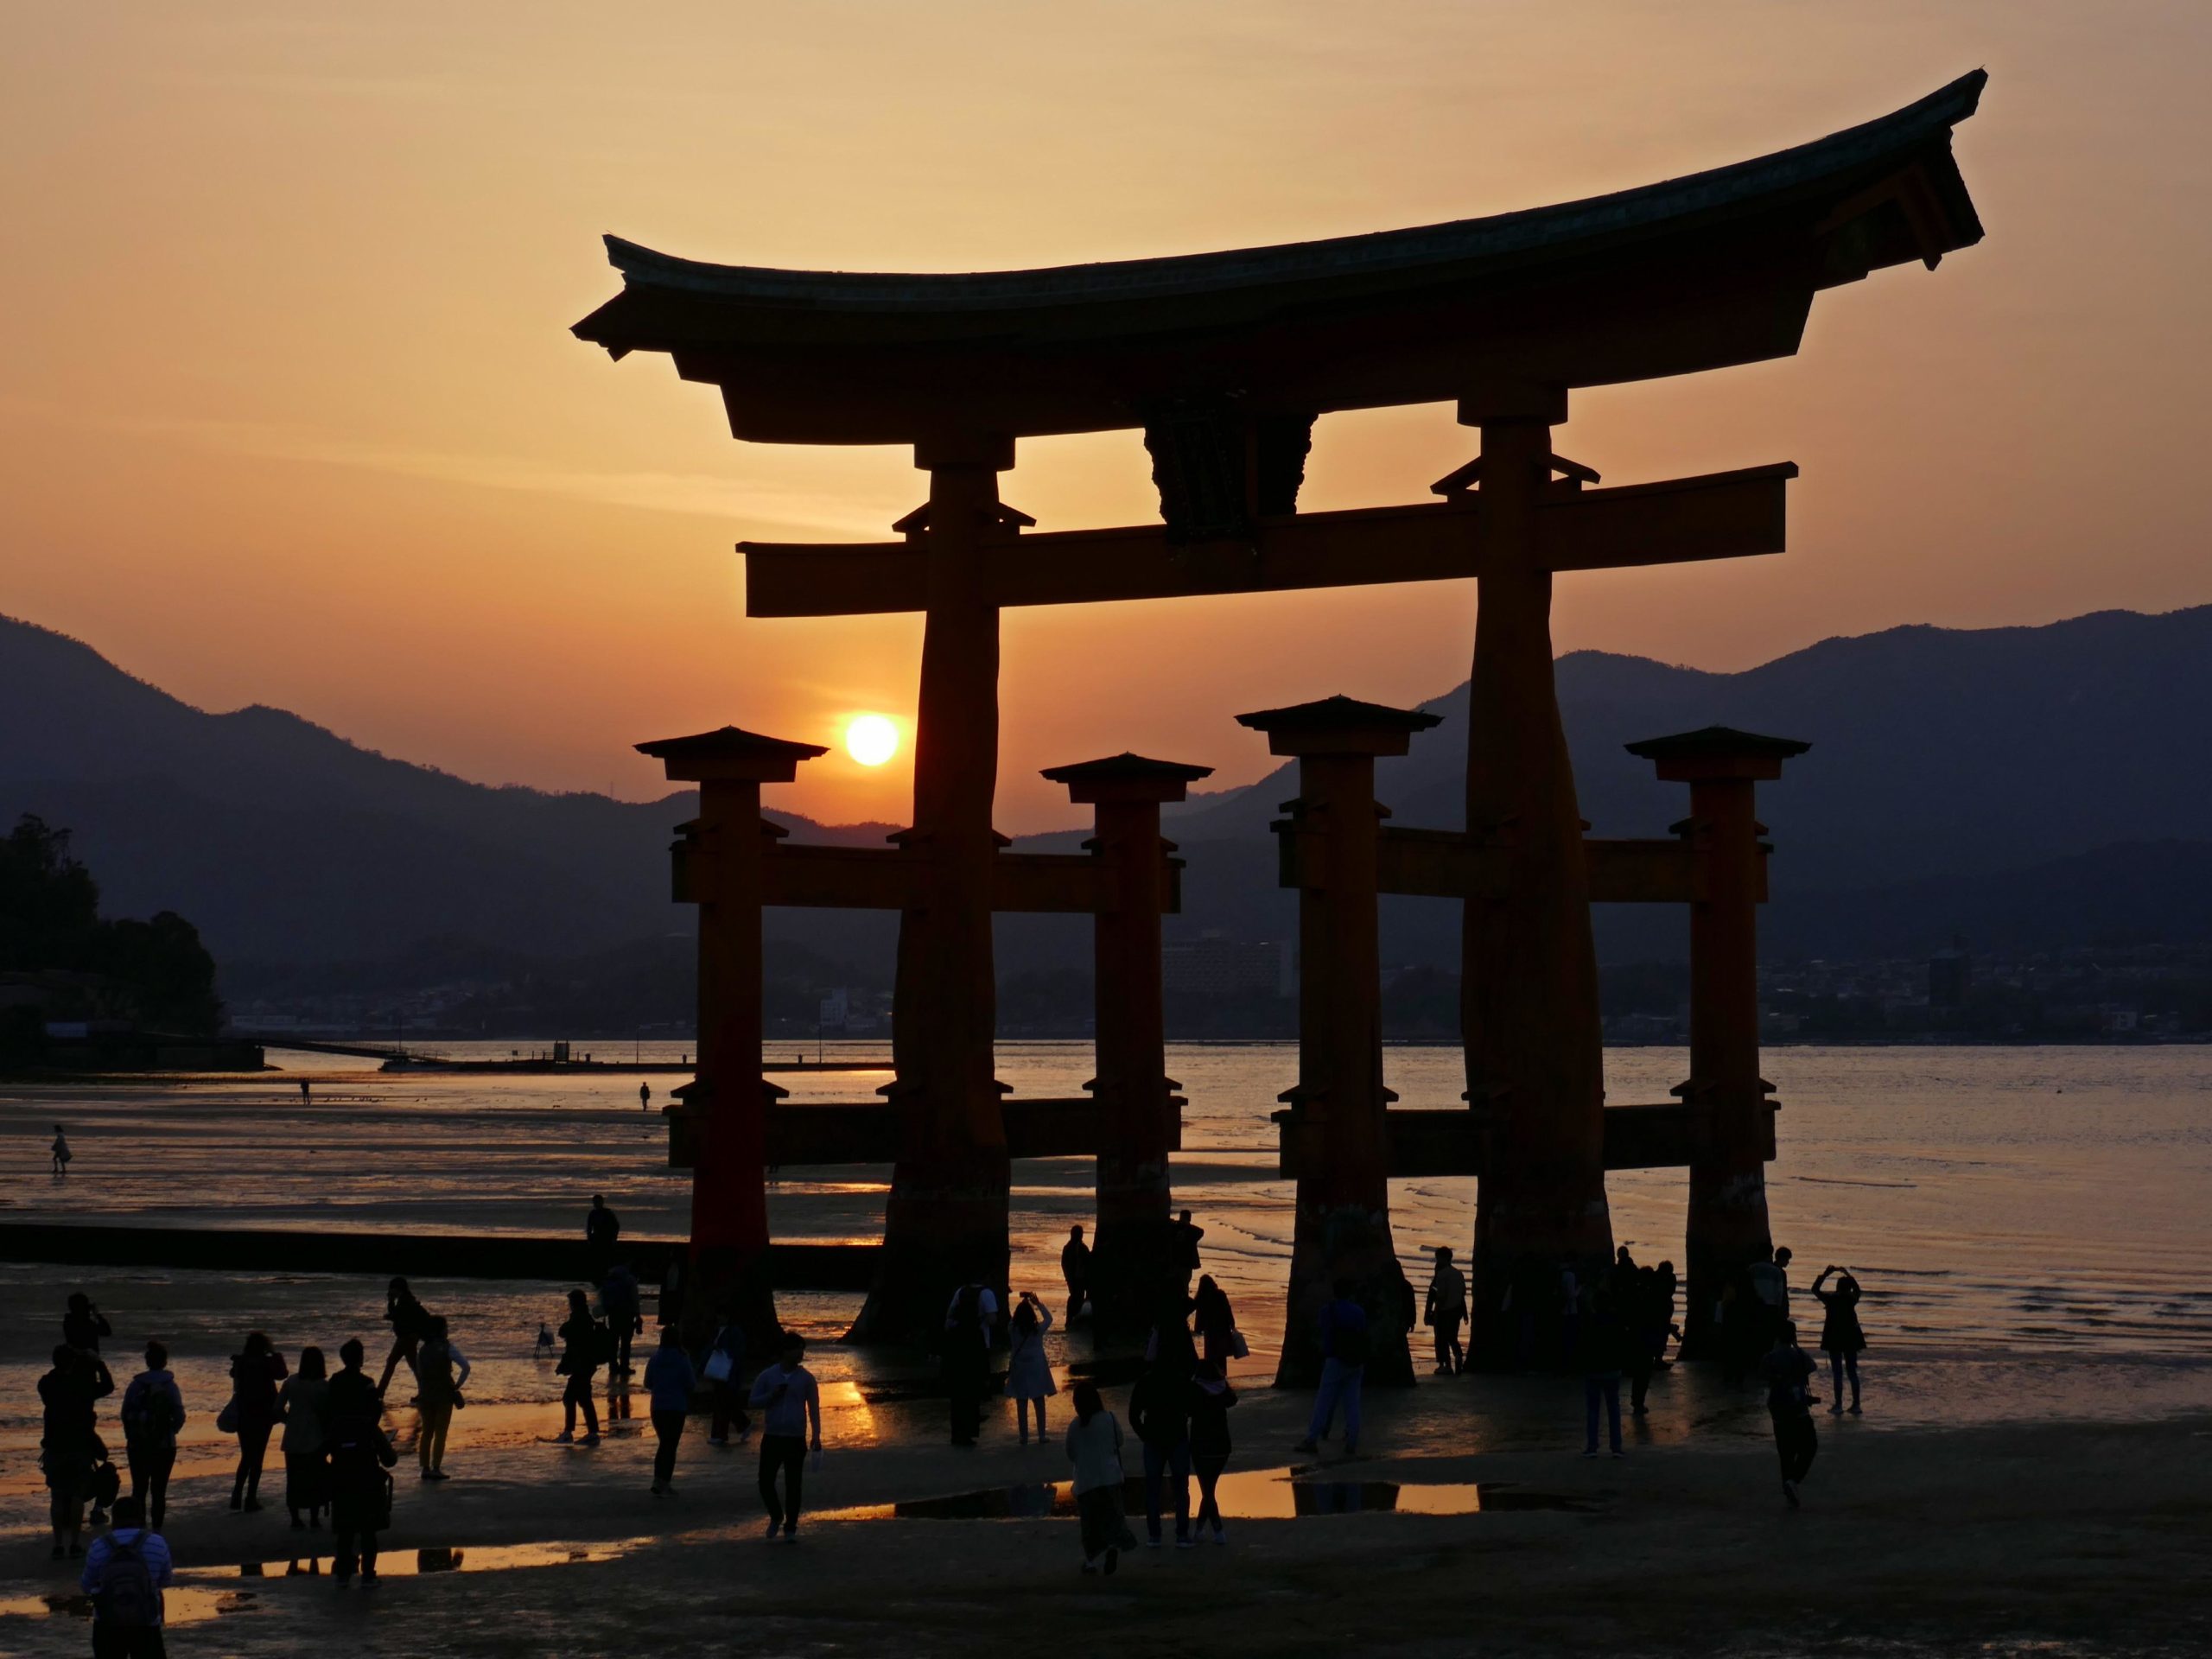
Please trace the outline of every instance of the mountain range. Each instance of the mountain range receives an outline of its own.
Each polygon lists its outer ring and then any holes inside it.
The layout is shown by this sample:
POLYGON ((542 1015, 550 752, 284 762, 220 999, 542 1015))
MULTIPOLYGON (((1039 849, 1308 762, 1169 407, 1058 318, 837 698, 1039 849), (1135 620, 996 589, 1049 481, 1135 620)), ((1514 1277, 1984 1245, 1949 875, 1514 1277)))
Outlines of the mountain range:
MULTIPOLYGON (((1658 784, 1623 744, 1713 723, 1802 739, 1814 747, 1759 798, 1775 845, 1768 952, 1836 956, 1923 952, 1964 931, 1980 943, 2019 945, 2212 939, 2212 607, 2156 615, 2107 611, 2044 626, 1970 630, 1910 626, 1823 642, 1740 673, 1715 673, 1594 651, 1560 657, 1557 678, 1585 815, 1599 835, 1661 835, 1687 808, 1682 787, 1658 784)), ((499 955, 575 957, 689 931, 690 917, 668 903, 664 855, 671 827, 694 810, 687 793, 646 804, 478 784, 365 749, 298 716, 264 706, 208 714, 129 675, 82 642, 0 617, 0 816, 30 811, 72 831, 115 914, 175 909, 194 921, 229 978, 243 969, 420 959, 431 941, 461 941, 499 955)), ((1295 789, 1288 766, 1248 787, 1201 796, 1171 813, 1168 831, 1189 862, 1175 937, 1284 938, 1290 918, 1267 824, 1295 789)), ((1465 687, 1424 705, 1446 722, 1379 769, 1378 794, 1401 825, 1457 828, 1464 785, 1465 687)), ((833 963, 887 962, 890 918, 785 912, 768 930, 833 963)), ((1386 963, 1455 964, 1458 924, 1451 905, 1393 899, 1386 914, 1386 963)), ((1000 929, 1006 971, 1088 965, 1079 922, 1005 918, 1000 929)), ((1684 948, 1680 916, 1604 912, 1600 949, 1613 960, 1669 959, 1684 948)), ((880 846, 885 825, 830 826, 777 814, 798 838, 880 846)), ((1022 844, 1071 849, 1071 831, 1022 844)))

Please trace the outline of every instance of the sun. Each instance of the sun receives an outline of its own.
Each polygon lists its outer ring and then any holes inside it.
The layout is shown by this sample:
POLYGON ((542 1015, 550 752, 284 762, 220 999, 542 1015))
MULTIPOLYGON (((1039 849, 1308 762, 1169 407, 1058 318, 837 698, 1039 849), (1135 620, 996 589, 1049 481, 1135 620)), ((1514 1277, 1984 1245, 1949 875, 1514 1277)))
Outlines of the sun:
POLYGON ((844 741, 849 755, 861 766, 871 767, 882 766, 897 753, 901 738, 897 724, 886 715, 865 713, 852 719, 845 728, 844 741))

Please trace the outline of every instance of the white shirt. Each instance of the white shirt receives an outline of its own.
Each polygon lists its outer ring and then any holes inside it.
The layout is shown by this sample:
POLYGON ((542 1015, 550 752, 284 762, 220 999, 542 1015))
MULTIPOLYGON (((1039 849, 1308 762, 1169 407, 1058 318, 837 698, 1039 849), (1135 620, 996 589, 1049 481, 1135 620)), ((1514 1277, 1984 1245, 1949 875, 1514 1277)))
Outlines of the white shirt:
MULTIPOLYGON (((1000 1306, 994 1293, 988 1287, 972 1287, 979 1289, 977 1306, 981 1326, 987 1335, 995 1328, 1000 1306)), ((965 1285, 955 1293, 948 1306, 944 1327, 949 1330, 954 1328, 958 1313, 961 1299, 969 1287, 965 1285)))

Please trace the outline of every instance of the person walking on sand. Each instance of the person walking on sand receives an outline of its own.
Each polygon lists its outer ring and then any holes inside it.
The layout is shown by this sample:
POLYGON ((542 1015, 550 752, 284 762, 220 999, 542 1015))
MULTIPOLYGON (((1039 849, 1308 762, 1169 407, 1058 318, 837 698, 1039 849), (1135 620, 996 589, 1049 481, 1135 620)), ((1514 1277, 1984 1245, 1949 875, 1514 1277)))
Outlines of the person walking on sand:
POLYGON ((1228 1297, 1211 1274, 1201 1276, 1192 1303, 1192 1320, 1203 1359, 1215 1363, 1225 1376, 1230 1360, 1244 1356, 1237 1351, 1246 1347, 1236 1327, 1234 1309, 1228 1297))
POLYGON ((364 1587, 377 1582, 377 1534, 389 1527, 391 1487, 385 1471, 397 1463, 397 1453, 381 1427, 381 1392, 371 1387, 362 1369, 366 1353, 359 1339, 349 1339, 340 1347, 341 1372, 331 1381, 328 1399, 329 1487, 334 1547, 334 1576, 341 1587, 350 1583, 358 1562, 364 1587))
POLYGON ((649 1083, 640 1082, 639 1092, 642 1111, 650 1111, 652 1092, 649 1083))
POLYGON ((166 1541, 148 1524, 141 1500, 131 1495, 117 1502, 111 1531, 92 1544, 79 1581, 81 1591, 94 1600, 92 1637, 94 1659, 165 1659, 163 1589, 174 1584, 172 1560, 166 1541))
POLYGON ((134 1377, 125 1390, 121 1408, 127 1462, 131 1479, 130 1497, 140 1501, 153 1532, 161 1532, 166 1509, 167 1491, 176 1453, 176 1438, 187 1419, 181 1392, 168 1368, 168 1354, 162 1342, 150 1341, 144 1351, 145 1370, 134 1377))
POLYGON ((1599 1454, 1599 1427, 1600 1406, 1605 1407, 1611 1456, 1624 1459, 1620 1396, 1626 1336, 1615 1296, 1608 1287, 1584 1293, 1587 1309, 1579 1322, 1585 1385, 1586 1446, 1582 1456, 1594 1459, 1599 1454))
POLYGON ((68 1166, 73 1156, 61 1124, 54 1125, 54 1137, 50 1148, 52 1161, 52 1173, 58 1176, 66 1176, 68 1172, 68 1166))
POLYGON ((418 1356, 419 1406, 421 1419, 416 1444, 422 1479, 439 1481, 449 1478, 442 1468, 453 1413, 465 1404, 462 1390, 472 1370, 469 1361, 450 1340, 447 1319, 433 1314, 418 1356))
POLYGON ((1011 1321, 1007 1392, 1015 1400, 1020 1445, 1029 1445, 1028 1416, 1033 1405, 1038 1441, 1041 1446, 1046 1433, 1045 1399, 1058 1391, 1045 1351, 1044 1338, 1052 1326, 1052 1315, 1033 1292, 1023 1291, 1011 1321))
POLYGON ((1075 1416, 1065 1436, 1065 1453, 1074 1466, 1073 1487, 1078 1513, 1084 1573, 1116 1572, 1120 1550, 1135 1548, 1137 1541, 1127 1524, 1122 1501, 1126 1479, 1121 1460, 1123 1436, 1118 1420, 1105 1408, 1096 1383, 1086 1379, 1074 1383, 1071 1399, 1075 1416))
POLYGON ((1795 1325, 1785 1324, 1776 1331, 1773 1344, 1762 1363, 1784 1495, 1789 1509, 1800 1508, 1798 1491, 1818 1452, 1817 1433, 1809 1408, 1815 1399, 1807 1387, 1817 1367, 1796 1342, 1795 1325))
POLYGON ((1860 1389, 1858 1357, 1867 1345, 1857 1311, 1861 1297, 1860 1285, 1850 1270, 1832 1264, 1825 1268, 1811 1287, 1811 1293, 1822 1306, 1825 1313, 1820 1345, 1829 1357, 1831 1374, 1830 1414, 1840 1414, 1844 1409, 1842 1396, 1847 1375, 1850 1389, 1849 1414, 1860 1415, 1860 1389), (1833 1289, 1824 1288, 1831 1274, 1840 1274, 1833 1289))
POLYGON ((750 1404, 763 1410, 763 1433, 760 1449, 759 1486, 767 1514, 766 1538, 795 1543, 802 1498, 803 1474, 810 1445, 818 1467, 823 1445, 818 1387, 813 1376, 802 1363, 804 1344, 799 1334, 785 1332, 776 1363, 761 1370, 750 1392, 750 1404), (779 1472, 783 1479, 783 1495, 779 1500, 777 1482, 779 1472))
POLYGON ((311 1081, 302 1077, 298 1084, 302 1106, 312 1105, 311 1081))
POLYGON ((683 1348, 678 1327, 671 1325, 662 1328, 659 1345, 645 1365, 644 1380, 649 1396, 650 1421, 657 1439, 652 1491, 655 1497, 673 1497, 672 1479, 677 1452, 698 1384, 696 1373, 683 1348))
POLYGON ((592 1380, 605 1354, 611 1351, 612 1341, 607 1328, 592 1316, 587 1295, 579 1288, 569 1293, 569 1316, 558 1330, 564 1348, 556 1372, 567 1378, 563 1396, 564 1427, 555 1441, 558 1444, 575 1443, 575 1430, 577 1414, 580 1408, 587 1427, 582 1446, 599 1446, 601 1439, 597 1408, 592 1395, 592 1380))
POLYGON ((1333 1300, 1323 1308, 1319 1320, 1323 1369, 1307 1434, 1294 1449, 1307 1454, 1318 1453, 1319 1443, 1329 1436, 1339 1403, 1344 1411, 1345 1454, 1356 1456, 1362 1427, 1362 1390, 1369 1345, 1370 1319, 1365 1309, 1353 1296, 1353 1285, 1346 1279, 1335 1282, 1333 1300))
POLYGON ((732 1426, 735 1427, 740 1440, 750 1435, 752 1421, 745 1408, 747 1396, 742 1382, 745 1346, 743 1328, 732 1312, 724 1310, 704 1357, 702 1376, 714 1391, 709 1445, 727 1447, 732 1426))
POLYGON ((1190 1431, 1192 1387, 1190 1370, 1174 1359, 1155 1363, 1143 1373, 1132 1390, 1129 1402, 1130 1425, 1142 1443, 1148 1547, 1158 1548, 1162 1545, 1163 1483, 1173 1476, 1176 1546, 1191 1548, 1189 1487, 1192 1461, 1190 1431))
POLYGON ((989 1379, 989 1338, 998 1312, 996 1298, 988 1287, 973 1281, 957 1291, 944 1317, 941 1376, 949 1401, 951 1443, 956 1446, 974 1447, 980 1430, 982 1403, 989 1379))
POLYGON ((1468 1312, 1466 1281, 1454 1263, 1452 1248, 1444 1246, 1435 1249, 1435 1265, 1426 1300, 1425 1318, 1433 1329, 1436 1374, 1447 1376, 1463 1374, 1466 1364, 1459 1333, 1468 1312))
POLYGON ((1091 1262, 1091 1251, 1084 1241, 1084 1228, 1079 1224, 1071 1225, 1069 1239, 1061 1249, 1060 1262, 1068 1296, 1065 1324, 1071 1328, 1089 1298, 1091 1262))
POLYGON ((321 1511, 328 1503, 327 1471, 329 1388, 325 1357, 319 1346, 303 1346, 295 1373, 284 1382, 279 1395, 279 1414, 283 1428, 280 1446, 286 1471, 285 1501, 293 1530, 321 1526, 321 1511))
POLYGON ((41 1377, 37 1386, 43 1409, 41 1465, 49 1490, 54 1558, 80 1554, 85 1501, 92 1495, 94 1471, 103 1454, 98 1430, 96 1402, 113 1391, 113 1381, 102 1358, 62 1344, 52 1351, 53 1370, 41 1377))
POLYGON ((230 1372, 233 1391, 226 1410, 238 1441, 239 1452, 229 1508, 254 1513, 263 1509, 257 1496, 269 1439, 278 1417, 279 1385, 288 1375, 285 1363, 264 1333, 249 1332, 241 1352, 232 1357, 230 1372))
POLYGON ((1206 1230, 1193 1224, 1190 1209, 1183 1209, 1171 1229, 1171 1262, 1186 1293, 1193 1276, 1198 1273, 1202 1265, 1198 1244, 1206 1230))
POLYGON ((635 1336, 642 1332, 641 1294, 636 1276, 626 1263, 618 1263, 607 1268, 601 1286, 601 1303, 609 1330, 614 1338, 615 1348, 610 1365, 610 1376, 627 1376, 632 1375, 632 1344, 635 1336))
POLYGON ((405 1278, 395 1277, 389 1281, 385 1320, 393 1327, 393 1343, 375 1389, 381 1397, 385 1392, 397 1366, 404 1359, 419 1383, 417 1353, 422 1338, 427 1334, 430 1315, 420 1301, 416 1299, 405 1278))
POLYGON ((1237 1396, 1213 1360, 1202 1361, 1192 1382, 1191 1395, 1190 1446, 1192 1465, 1201 1495, 1194 1533, 1210 1526, 1215 1544, 1226 1544, 1225 1532, 1217 1502, 1217 1484, 1232 1451, 1226 1413, 1236 1404, 1237 1396))

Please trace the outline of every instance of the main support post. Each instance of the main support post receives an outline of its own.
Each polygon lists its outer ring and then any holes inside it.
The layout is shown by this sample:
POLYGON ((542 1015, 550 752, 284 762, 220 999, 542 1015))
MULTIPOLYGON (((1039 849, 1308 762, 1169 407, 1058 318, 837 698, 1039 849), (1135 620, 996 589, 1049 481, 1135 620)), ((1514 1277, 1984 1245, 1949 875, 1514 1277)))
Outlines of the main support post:
POLYGON ((970 1279, 1003 1287, 1008 1273, 1008 1153, 994 1069, 995 1004, 992 939, 993 810, 998 745, 999 613, 987 581, 986 561, 992 542, 1013 535, 1015 519, 998 501, 995 474, 1013 465, 1011 439, 944 437, 917 445, 917 465, 930 474, 929 501, 899 526, 925 558, 926 614, 916 722, 913 824, 901 843, 921 865, 918 905, 902 912, 894 995, 893 1055, 898 1080, 886 1090, 899 1108, 900 1133, 877 1278, 847 1340, 924 1344, 937 1335, 953 1291, 970 1279))
POLYGON ((1367 1377, 1381 1384, 1412 1382, 1403 1314, 1408 1291, 1395 1251, 1389 1216, 1387 1102, 1382 1071, 1378 875, 1379 807, 1374 791, 1376 759, 1407 753, 1412 734, 1439 724, 1439 716, 1338 698, 1238 716, 1240 723, 1268 734, 1270 753, 1300 759, 1300 795, 1278 833, 1319 830, 1322 868, 1300 874, 1300 1082, 1281 1096, 1290 1108, 1277 1117, 1300 1147, 1293 1251, 1278 1386, 1311 1386, 1321 1374, 1319 1316, 1338 1283, 1347 1283, 1371 1316, 1367 1377))
POLYGON ((765 837, 781 833, 761 819, 760 785, 793 780, 798 762, 826 753, 823 747, 781 741, 727 726, 718 731, 637 745, 639 752, 663 760, 668 779, 699 785, 699 816, 679 846, 678 897, 698 904, 698 1069, 684 1107, 702 1115, 693 1173, 690 1281, 684 1315, 688 1336, 703 1343, 725 1313, 742 1325, 751 1352, 768 1352, 779 1328, 766 1264, 769 1241, 765 1199, 765 1112, 771 1099, 785 1093, 762 1077, 762 858, 765 837))
POLYGON ((1548 427, 1565 418, 1565 392, 1553 386, 1501 386, 1461 401, 1460 420, 1480 427, 1479 505, 1489 560, 1481 580, 1469 701, 1466 833, 1496 848, 1506 868, 1503 883, 1465 901, 1463 932, 1462 1026, 1469 1105, 1481 1119, 1484 1151, 1476 1228, 1472 1344, 1483 1363, 1502 1363, 1513 1346, 1503 1310, 1510 1286, 1563 1263, 1595 1265, 1611 1256, 1611 1230, 1605 1189, 1601 1024, 1582 821, 1555 693, 1549 622, 1553 582, 1535 525, 1539 504, 1554 486, 1548 427))
POLYGON ((1096 806, 1096 831, 1089 848, 1103 866, 1103 893, 1094 925, 1096 1076, 1087 1085, 1103 1109, 1096 1163, 1096 1220, 1090 1273, 1096 1333, 1105 1341, 1141 1337, 1154 1318, 1161 1288, 1173 1283, 1169 1155, 1177 1140, 1178 1085, 1166 1075, 1160 917, 1170 902, 1170 871, 1160 832, 1161 804, 1185 800, 1189 784, 1211 774, 1211 768, 1124 755, 1046 770, 1042 776, 1068 786, 1072 803, 1096 806))
POLYGON ((1772 1248, 1764 1170, 1775 1151, 1775 1123, 1760 1066, 1757 968, 1757 907, 1764 894, 1764 830, 1756 818, 1755 784, 1780 779, 1784 761, 1807 752, 1808 743, 1710 727, 1703 730, 1628 745, 1629 753, 1655 762, 1659 779, 1691 785, 1691 812, 1676 830, 1701 855, 1702 890, 1692 903, 1690 1077, 1675 1090, 1691 1106, 1690 1190, 1686 1244, 1688 1293, 1682 1351, 1688 1358, 1717 1351, 1713 1313, 1721 1288, 1772 1248))

